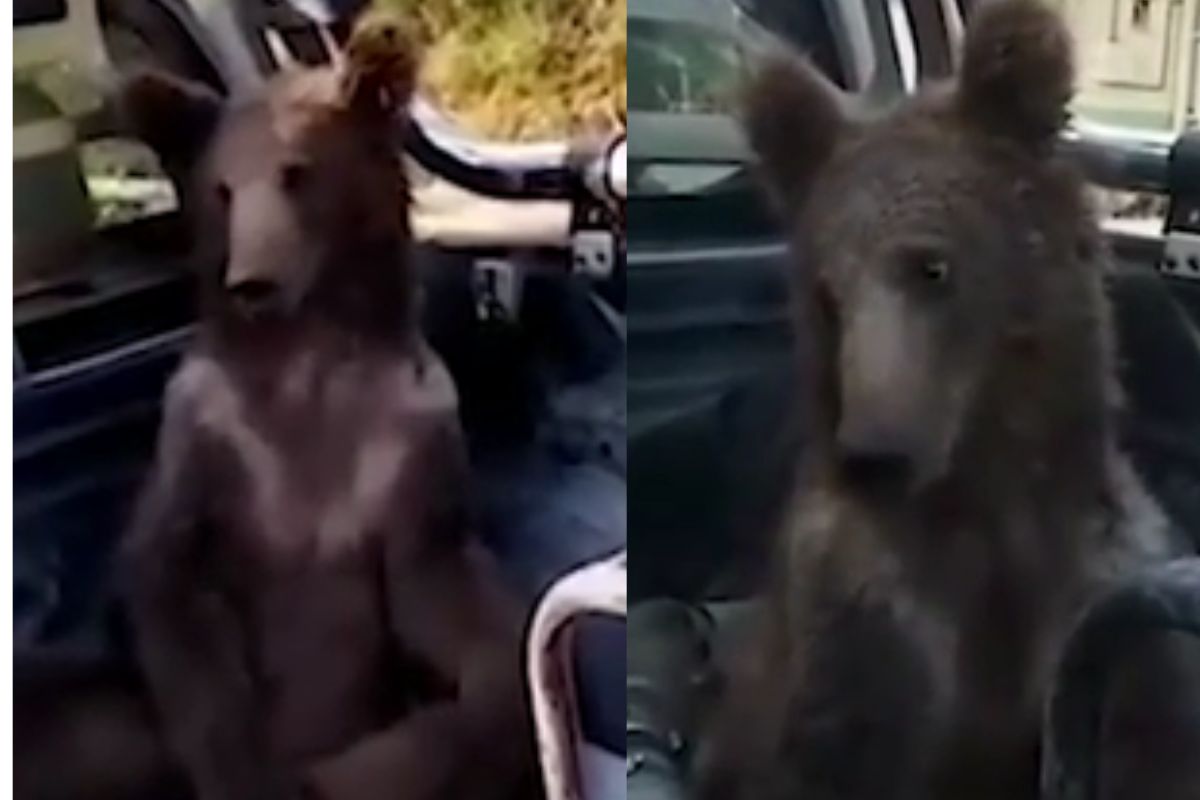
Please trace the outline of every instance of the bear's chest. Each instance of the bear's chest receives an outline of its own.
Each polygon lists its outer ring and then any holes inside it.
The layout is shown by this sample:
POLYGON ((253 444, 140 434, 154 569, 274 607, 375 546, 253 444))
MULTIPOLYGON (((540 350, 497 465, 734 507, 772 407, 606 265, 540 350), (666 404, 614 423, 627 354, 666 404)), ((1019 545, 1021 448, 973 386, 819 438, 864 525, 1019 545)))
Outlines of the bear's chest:
POLYGON ((244 498, 253 515, 249 537, 254 547, 275 561, 315 559, 322 562, 372 549, 372 539, 379 536, 393 519, 399 522, 397 505, 405 494, 403 487, 421 465, 413 463, 411 438, 385 426, 372 427, 361 421, 348 432, 342 422, 316 421, 311 428, 279 447, 276 459, 259 481, 247 484, 244 498))
POLYGON ((420 502, 418 486, 439 452, 429 445, 438 430, 454 427, 456 405, 449 379, 440 365, 419 369, 407 361, 378 363, 316 364, 300 370, 283 370, 270 392, 242 390, 232 384, 224 407, 212 409, 208 427, 216 450, 216 476, 209 499, 222 548, 244 563, 288 572, 372 558, 380 537, 413 516, 404 508, 420 502))
POLYGON ((930 796, 936 798, 1003 798, 1030 796, 1036 785, 1042 708, 1067 631, 1083 603, 1096 589, 1095 582, 1080 572, 1052 566, 1058 561, 1039 549, 1019 546, 1012 550, 998 543, 1003 537, 995 530, 964 531, 962 539, 973 543, 990 542, 991 546, 955 548, 949 535, 937 569, 917 573, 921 579, 907 582, 907 625, 923 656, 933 700, 927 719, 930 796))

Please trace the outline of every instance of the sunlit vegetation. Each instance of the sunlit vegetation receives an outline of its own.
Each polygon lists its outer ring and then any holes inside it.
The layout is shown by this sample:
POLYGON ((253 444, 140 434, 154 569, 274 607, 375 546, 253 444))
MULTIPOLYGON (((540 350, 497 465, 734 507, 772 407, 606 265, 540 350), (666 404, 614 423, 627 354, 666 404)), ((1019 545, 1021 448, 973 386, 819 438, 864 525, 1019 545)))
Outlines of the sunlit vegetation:
POLYGON ((481 134, 504 139, 541 139, 624 123, 626 106, 626 0, 378 0, 380 5, 408 17, 424 47, 423 89, 458 119, 481 134))

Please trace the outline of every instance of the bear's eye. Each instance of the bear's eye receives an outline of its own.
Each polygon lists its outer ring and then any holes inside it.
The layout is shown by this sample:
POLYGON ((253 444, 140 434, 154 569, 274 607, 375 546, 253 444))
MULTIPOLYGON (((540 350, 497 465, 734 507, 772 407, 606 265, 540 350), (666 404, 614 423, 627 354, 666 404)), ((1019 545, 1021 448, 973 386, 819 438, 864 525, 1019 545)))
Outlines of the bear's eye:
POLYGON ((933 287, 948 284, 952 276, 952 266, 948 257, 940 251, 926 248, 918 248, 902 254, 901 261, 909 280, 914 281, 920 285, 933 287))
POLYGON ((218 201, 223 205, 229 205, 232 198, 232 191, 228 183, 222 180, 217 182, 215 186, 215 194, 218 201))
POLYGON ((288 192, 296 192, 302 190, 310 180, 310 171, 308 165, 298 162, 290 162, 281 168, 279 177, 282 188, 288 192))
POLYGON ((937 257, 926 260, 923 260, 920 264, 920 273, 924 280, 928 282, 938 284, 946 282, 950 275, 950 266, 948 261, 943 258, 937 257))

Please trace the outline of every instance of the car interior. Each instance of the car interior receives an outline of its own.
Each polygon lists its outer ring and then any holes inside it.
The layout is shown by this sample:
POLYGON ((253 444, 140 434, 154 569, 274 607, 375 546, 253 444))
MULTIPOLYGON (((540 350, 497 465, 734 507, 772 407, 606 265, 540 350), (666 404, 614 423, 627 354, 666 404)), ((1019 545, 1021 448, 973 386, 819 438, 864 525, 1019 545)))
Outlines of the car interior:
MULTIPOLYGON (((582 738, 602 752, 600 772, 581 779, 583 800, 611 798, 617 772, 627 773, 629 797, 644 800, 685 799, 690 758, 727 654, 736 650, 764 567, 765 551, 802 442, 798 362, 788 300, 789 254, 753 177, 749 155, 728 107, 700 88, 725 86, 763 47, 779 41, 807 50, 841 87, 879 104, 947 74, 970 1, 746 0, 629 0, 630 184, 617 207, 581 189, 572 142, 511 146, 476 140, 436 108, 413 108, 420 125, 405 144, 417 170, 450 200, 416 250, 426 293, 426 332, 454 373, 473 452, 482 535, 530 606, 581 567, 625 548, 627 526, 634 530, 628 618, 580 603, 567 656, 582 738), (484 230, 459 224, 458 202, 479 202, 506 222, 484 230), (612 251, 573 249, 580 231, 617 231, 612 251), (710 72, 699 84, 684 80, 697 62, 710 72)), ((61 656, 107 665, 128 660, 128 635, 112 588, 112 552, 153 449, 161 392, 194 326, 194 287, 179 219, 171 212, 95 230, 78 157, 84 140, 111 132, 99 108, 68 109, 20 75, 16 76, 16 190, 52 211, 18 218, 14 311, 14 642, 18 666, 61 656)), ((1150 137, 1076 119, 1061 143, 1099 188, 1142 192, 1167 208, 1162 228, 1148 231, 1104 220, 1113 260, 1110 280, 1126 406, 1120 434, 1143 478, 1180 531, 1200 542, 1200 136, 1150 137)), ((61 60, 84 72, 112 70, 114 58, 146 59, 226 89, 252 86, 288 60, 315 64, 331 57, 358 2, 100 2, 15 0, 14 53, 18 64, 61 60)), ((1185 562, 1146 578, 1096 611, 1071 644, 1081 659, 1110 644, 1114 615, 1134 632, 1164 627, 1200 633, 1200 570, 1185 562)), ((1097 697, 1065 681, 1051 714, 1048 800, 1092 800, 1095 766, 1083 728, 1097 697)))
MULTIPOLYGON (((629 797, 643 800, 687 798, 690 762, 728 654, 737 651, 764 567, 765 551, 802 445, 799 364, 786 302, 789 263, 786 248, 746 169, 750 157, 715 131, 702 146, 672 133, 659 108, 632 108, 630 302, 630 526, 633 533, 628 683, 629 797), (670 158, 671 141, 678 143, 676 160, 720 176, 674 190, 650 179, 670 158)), ((1141 474, 1176 526, 1200 548, 1200 391, 1196 241, 1187 208, 1195 202, 1196 134, 1165 138, 1104 126, 1076 118, 1061 143, 1097 188, 1144 192, 1168 207, 1162 228, 1148 231, 1105 219, 1104 227, 1114 257, 1109 282, 1119 340, 1120 378, 1126 400, 1120 436, 1141 474)), ((740 7, 773 37, 811 54, 834 82, 876 104, 947 75, 970 3, 794 3, 748 0, 740 7)), ((1095 658, 1118 616, 1136 630, 1196 630, 1196 563, 1186 560, 1134 587, 1085 622, 1071 648, 1095 658)), ((1086 721, 1100 691, 1063 678, 1048 727, 1047 798, 1098 798, 1086 721)), ((671 49, 671 42, 637 20, 642 13, 660 26, 665 12, 630 3, 631 65, 639 47, 671 49)), ((697 1, 674 23, 687 32, 710 6, 697 1)), ((739 37, 733 26, 711 23, 730 39, 739 37)), ((659 52, 657 64, 681 63, 659 52)), ((698 131, 705 120, 688 119, 698 131)))
MULTIPOLYGON (((441 185, 442 215, 416 245, 414 256, 426 295, 424 329, 455 377, 474 465, 479 532, 530 611, 554 584, 580 567, 625 548, 623 249, 618 211, 624 190, 614 154, 618 140, 510 145, 472 137, 433 106, 418 100, 407 148, 418 183, 441 185), (500 213, 505 225, 482 229, 472 220, 500 213)), ((36 81, 18 81, 33 107, 17 124, 55 125, 65 133, 54 152, 17 156, 18 191, 41 199, 48 218, 17 222, 30 253, 18 262, 14 307, 14 470, 15 640, 19 709, 27 715, 52 714, 42 690, 21 694, 54 659, 106 670, 128 665, 129 636, 113 581, 112 556, 152 453, 163 386, 186 346, 195 322, 195 288, 181 219, 172 211, 94 230, 79 154, 88 138, 118 134, 102 108, 65 109, 40 94, 36 81), (45 245, 68 237, 76 245, 68 250, 45 245)), ((152 57, 159 68, 182 70, 202 58, 205 69, 181 74, 225 87, 251 87, 286 60, 314 65, 331 59, 361 3, 212 3, 213 18, 186 17, 187 3, 109 4, 106 17, 89 1, 28 0, 14 5, 15 42, 55 41, 52 52, 28 54, 30 67, 43 66, 48 58, 109 72, 152 57)), ((611 797, 617 777, 623 782, 624 618, 583 609, 570 620, 569 674, 578 700, 577 718, 563 723, 579 730, 588 749, 587 798, 611 797)))

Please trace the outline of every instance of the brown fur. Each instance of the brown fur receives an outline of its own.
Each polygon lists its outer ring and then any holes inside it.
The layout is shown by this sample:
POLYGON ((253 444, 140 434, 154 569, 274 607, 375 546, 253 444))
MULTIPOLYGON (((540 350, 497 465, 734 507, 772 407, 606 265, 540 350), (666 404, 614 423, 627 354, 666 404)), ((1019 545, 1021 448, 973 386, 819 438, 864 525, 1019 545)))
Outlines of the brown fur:
POLYGON ((37 653, 13 656, 13 797, 22 800, 130 800, 135 797, 158 800, 185 800, 191 796, 185 778, 170 760, 155 727, 145 692, 130 664, 73 655, 37 653))
POLYGON ((746 127, 770 192, 784 213, 798 263, 796 287, 812 363, 813 423, 807 460, 762 620, 763 638, 739 676, 704 763, 704 797, 710 800, 999 799, 1036 798, 1041 706, 1065 633, 1086 600, 1134 565, 1170 552, 1163 519, 1115 448, 1109 319, 1103 289, 1104 249, 1076 176, 1052 151, 1072 82, 1068 35, 1055 15, 1030 0, 986 5, 969 27, 959 82, 931 88, 876 119, 859 118, 811 68, 786 55, 766 66, 748 93, 746 127))
POLYGON ((140 657, 170 744, 203 800, 268 800, 275 797, 496 799, 523 796, 534 773, 532 737, 523 690, 518 612, 473 536, 466 503, 467 469, 453 381, 416 331, 403 169, 395 152, 395 133, 412 87, 414 62, 401 35, 374 27, 356 35, 342 69, 285 73, 259 97, 227 105, 199 89, 150 74, 131 79, 123 96, 133 122, 187 180, 184 198, 198 229, 206 302, 198 339, 167 389, 156 465, 124 549, 140 657), (176 119, 206 120, 208 136, 161 132, 176 119))

